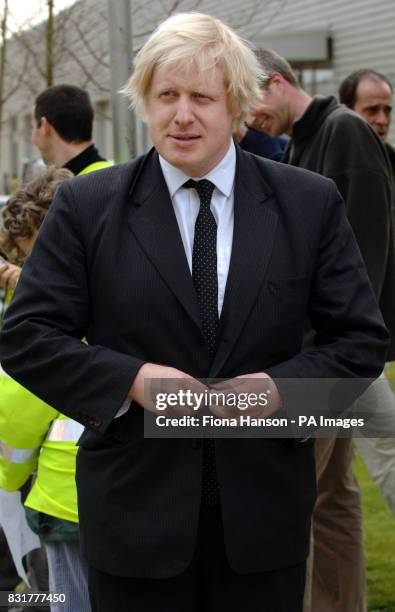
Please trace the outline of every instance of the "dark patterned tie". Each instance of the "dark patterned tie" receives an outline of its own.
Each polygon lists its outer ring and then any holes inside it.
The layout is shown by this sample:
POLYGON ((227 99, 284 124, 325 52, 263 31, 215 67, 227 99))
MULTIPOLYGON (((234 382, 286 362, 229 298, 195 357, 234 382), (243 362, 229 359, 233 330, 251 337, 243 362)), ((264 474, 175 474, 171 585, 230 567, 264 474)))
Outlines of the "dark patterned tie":
MULTIPOLYGON (((205 179, 197 181, 191 179, 182 186, 196 189, 200 200, 200 209, 195 225, 192 261, 192 276, 198 300, 199 309, 203 332, 210 355, 214 356, 216 350, 218 326, 218 287, 217 264, 217 225, 210 208, 212 194, 215 187, 213 183, 205 179)), ((215 506, 218 502, 219 497, 215 455, 215 447, 213 438, 203 440, 202 500, 206 505, 215 506)))

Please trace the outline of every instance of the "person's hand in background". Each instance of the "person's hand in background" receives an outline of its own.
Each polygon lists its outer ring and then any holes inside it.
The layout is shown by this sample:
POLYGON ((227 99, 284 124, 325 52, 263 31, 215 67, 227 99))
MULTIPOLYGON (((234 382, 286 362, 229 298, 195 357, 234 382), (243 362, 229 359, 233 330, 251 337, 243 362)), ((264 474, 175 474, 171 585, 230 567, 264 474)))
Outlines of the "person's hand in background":
POLYGON ((4 264, 2 260, 0 260, 0 287, 6 290, 15 288, 19 278, 21 271, 20 267, 10 263, 5 262, 4 264))

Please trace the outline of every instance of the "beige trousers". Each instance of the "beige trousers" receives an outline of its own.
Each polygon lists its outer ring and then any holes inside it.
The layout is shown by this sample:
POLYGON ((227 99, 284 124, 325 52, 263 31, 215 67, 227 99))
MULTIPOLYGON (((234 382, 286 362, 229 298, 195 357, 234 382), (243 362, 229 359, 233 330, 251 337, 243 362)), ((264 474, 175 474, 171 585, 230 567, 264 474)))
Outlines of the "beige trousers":
POLYGON ((317 438, 315 446, 318 495, 313 515, 311 550, 307 565, 307 573, 304 612, 366 612, 366 592, 361 503, 359 486, 353 473, 353 439, 349 438, 317 438))

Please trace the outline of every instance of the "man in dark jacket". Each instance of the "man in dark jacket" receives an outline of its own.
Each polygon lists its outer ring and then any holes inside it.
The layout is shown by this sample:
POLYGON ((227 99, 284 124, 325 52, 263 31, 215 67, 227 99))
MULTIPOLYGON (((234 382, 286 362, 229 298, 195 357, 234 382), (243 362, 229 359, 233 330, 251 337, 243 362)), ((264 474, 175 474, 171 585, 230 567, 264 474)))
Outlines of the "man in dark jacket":
MULTIPOLYGON (((392 335, 390 359, 395 356, 395 309, 393 301, 395 293, 395 267, 390 254, 393 250, 393 229, 391 221, 391 172, 381 140, 360 117, 340 106, 334 97, 310 97, 300 86, 294 73, 286 60, 269 50, 261 50, 260 59, 268 78, 262 91, 262 102, 256 110, 252 126, 274 136, 284 133, 292 137, 282 158, 284 162, 316 172, 334 180, 346 204, 347 214, 355 234, 386 323, 392 335)), ((363 612, 365 608, 365 581, 360 493, 352 469, 352 439, 316 439, 316 460, 318 484, 318 498, 314 513, 314 562, 311 594, 307 589, 305 610, 340 612, 363 612)))
MULTIPOLYGON (((395 150, 387 141, 392 116, 393 98, 393 88, 391 83, 385 75, 370 69, 360 69, 347 76, 339 86, 339 98, 340 102, 357 113, 366 120, 377 134, 384 145, 389 157, 394 181, 395 181, 395 150)), ((370 437, 356 438, 355 442, 371 476, 379 486, 391 510, 395 513, 395 443, 393 438, 388 436, 388 419, 395 419, 395 397, 389 384, 383 380, 381 385, 380 402, 380 409, 383 428, 380 437, 370 437)))

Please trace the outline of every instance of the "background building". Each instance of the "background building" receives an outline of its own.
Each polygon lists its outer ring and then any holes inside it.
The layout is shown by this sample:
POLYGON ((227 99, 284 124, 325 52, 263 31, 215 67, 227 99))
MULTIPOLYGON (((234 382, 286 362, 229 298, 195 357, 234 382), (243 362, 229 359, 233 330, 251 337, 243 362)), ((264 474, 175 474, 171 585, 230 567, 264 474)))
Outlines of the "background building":
MULTIPOLYGON (((391 0, 377 0, 375 4, 368 0, 270 0, 131 0, 132 12, 133 46, 136 52, 149 34, 162 19, 174 12, 196 10, 218 16, 237 29, 257 47, 270 47, 286 57, 298 72, 305 88, 311 93, 334 94, 340 81, 350 72, 359 68, 372 68, 384 73, 395 85, 395 2, 391 0)), ((53 55, 54 83, 71 83, 85 88, 90 92, 96 111, 94 140, 104 155, 113 158, 110 92, 110 71, 107 0, 81 0, 55 16, 53 55)), ((45 70, 46 63, 45 52, 46 26, 43 24, 21 32, 8 41, 0 142, 0 193, 8 192, 22 175, 24 164, 38 155, 30 140, 31 112, 35 96, 46 87, 45 70)), ((144 125, 137 123, 137 151, 142 152, 149 147, 149 141, 144 125)), ((389 139, 395 143, 395 127, 389 139)))

